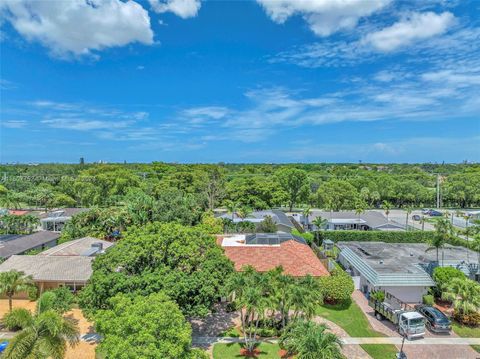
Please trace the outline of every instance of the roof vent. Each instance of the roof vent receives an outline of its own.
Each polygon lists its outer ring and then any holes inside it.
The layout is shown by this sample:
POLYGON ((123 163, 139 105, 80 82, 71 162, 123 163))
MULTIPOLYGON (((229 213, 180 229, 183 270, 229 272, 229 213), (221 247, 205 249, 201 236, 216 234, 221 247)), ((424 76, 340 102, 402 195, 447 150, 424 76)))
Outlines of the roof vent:
POLYGON ((385 261, 381 260, 380 259, 379 264, 383 264, 384 262, 385 261))
POLYGON ((414 256, 413 252, 410 252, 410 257, 413 257, 414 256))

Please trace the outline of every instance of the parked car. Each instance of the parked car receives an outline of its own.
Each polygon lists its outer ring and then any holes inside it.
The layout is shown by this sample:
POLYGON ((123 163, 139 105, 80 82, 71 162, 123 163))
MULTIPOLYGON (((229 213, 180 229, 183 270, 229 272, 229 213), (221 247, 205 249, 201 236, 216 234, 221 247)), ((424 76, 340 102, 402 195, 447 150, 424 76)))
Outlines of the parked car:
POLYGON ((436 217, 443 216, 443 213, 435 210, 430 210, 428 213, 429 216, 436 217))
POLYGON ((430 213, 429 212, 432 210, 428 208, 423 208, 422 210, 422 214, 426 215, 430 213))
POLYGON ((436 308, 429 306, 420 306, 416 308, 418 312, 424 316, 425 318, 426 327, 433 332, 446 332, 448 333, 451 329, 451 322, 446 315, 436 308))
POLYGON ((413 214, 415 215, 412 215, 412 219, 415 221, 419 221, 421 220, 421 216, 417 214, 413 214))

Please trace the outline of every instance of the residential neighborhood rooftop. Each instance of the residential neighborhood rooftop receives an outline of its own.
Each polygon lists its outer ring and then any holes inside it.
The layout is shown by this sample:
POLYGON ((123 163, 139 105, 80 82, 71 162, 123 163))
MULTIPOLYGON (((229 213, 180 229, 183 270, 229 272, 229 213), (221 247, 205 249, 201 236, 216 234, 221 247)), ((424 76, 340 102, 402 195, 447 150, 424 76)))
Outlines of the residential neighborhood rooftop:
POLYGON ((51 256, 29 255, 14 255, 4 262, 0 264, 0 272, 5 272, 11 270, 23 271, 27 275, 31 275, 35 281, 42 281, 46 282, 51 281, 60 281, 71 282, 69 281, 86 282, 92 274, 91 264, 93 257, 75 256, 51 256))
POLYGON ((7 258, 13 255, 17 254, 21 254, 32 249, 44 246, 51 243, 55 241, 60 237, 59 233, 48 231, 41 231, 26 235, 0 235, 0 257, 7 258))
POLYGON ((327 270, 303 239, 292 235, 284 233, 280 234, 263 234, 239 235, 220 237, 219 242, 224 249, 226 256, 233 262, 237 271, 248 265, 252 266, 258 271, 263 272, 282 266, 285 273, 296 277, 300 277, 308 275, 317 276, 322 276, 329 275, 327 270))
POLYGON ((84 237, 82 238, 66 242, 58 245, 42 252, 38 255, 53 256, 89 256, 92 248, 95 249, 105 250, 110 247, 114 245, 114 243, 99 239, 91 237, 84 237))

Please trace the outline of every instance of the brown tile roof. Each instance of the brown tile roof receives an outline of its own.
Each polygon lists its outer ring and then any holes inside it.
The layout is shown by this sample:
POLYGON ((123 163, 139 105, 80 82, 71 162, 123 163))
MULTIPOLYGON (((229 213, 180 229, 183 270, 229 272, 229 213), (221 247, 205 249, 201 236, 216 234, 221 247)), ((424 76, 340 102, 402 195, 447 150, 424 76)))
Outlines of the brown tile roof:
POLYGON ((329 275, 327 270, 313 252, 308 245, 300 243, 292 239, 284 242, 276 246, 258 246, 254 245, 232 246, 225 246, 223 248, 227 257, 234 262, 235 268, 238 272, 245 266, 250 265, 260 272, 271 270, 278 266, 282 266, 285 273, 297 277, 302 277, 308 274, 316 277, 329 275))

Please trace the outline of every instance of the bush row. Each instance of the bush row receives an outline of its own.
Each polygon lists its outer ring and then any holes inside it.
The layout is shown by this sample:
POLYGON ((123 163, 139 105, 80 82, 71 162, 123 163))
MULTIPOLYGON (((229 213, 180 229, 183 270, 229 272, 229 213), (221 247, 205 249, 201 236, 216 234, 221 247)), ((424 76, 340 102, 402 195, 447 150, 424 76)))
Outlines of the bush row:
MULTIPOLYGON (((411 231, 407 232, 403 231, 374 231, 342 230, 336 231, 320 231, 319 237, 322 241, 328 239, 334 242, 345 241, 364 241, 368 242, 373 241, 377 241, 389 243, 427 243, 431 241, 436 234, 434 231, 411 231)), ((462 246, 473 250, 473 244, 463 239, 454 236, 448 243, 455 246, 462 246)))

